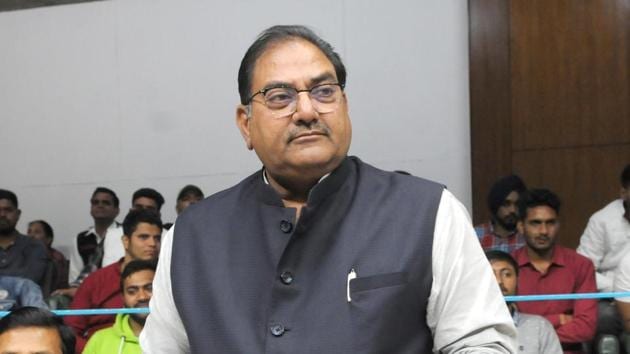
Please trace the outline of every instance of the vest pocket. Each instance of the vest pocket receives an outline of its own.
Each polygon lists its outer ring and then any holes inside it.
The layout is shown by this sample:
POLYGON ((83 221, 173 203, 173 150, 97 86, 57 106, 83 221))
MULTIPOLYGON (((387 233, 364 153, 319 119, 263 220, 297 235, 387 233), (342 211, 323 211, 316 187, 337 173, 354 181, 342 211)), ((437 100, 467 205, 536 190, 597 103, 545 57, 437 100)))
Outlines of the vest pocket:
POLYGON ((417 310, 419 300, 408 281, 408 274, 404 272, 396 272, 356 278, 350 281, 350 291, 352 300, 349 304, 353 331, 353 337, 354 353, 371 354, 408 353, 410 339, 418 337, 418 333, 409 333, 417 330, 417 325, 420 314, 417 310))
POLYGON ((351 294, 364 291, 386 287, 402 285, 407 283, 407 274, 404 272, 398 272, 394 273, 387 273, 364 277, 360 277, 350 280, 350 288, 351 294))

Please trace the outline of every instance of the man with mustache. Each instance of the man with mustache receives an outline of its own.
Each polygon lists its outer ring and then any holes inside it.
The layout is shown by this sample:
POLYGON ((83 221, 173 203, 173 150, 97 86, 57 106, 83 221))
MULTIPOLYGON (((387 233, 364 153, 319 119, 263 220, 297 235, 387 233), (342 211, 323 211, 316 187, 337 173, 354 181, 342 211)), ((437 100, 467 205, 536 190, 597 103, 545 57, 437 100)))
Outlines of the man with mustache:
POLYGON ((518 221, 518 203, 520 196, 527 188, 521 178, 515 175, 511 175, 502 178, 495 182, 488 195, 488 206, 492 216, 490 222, 476 226, 475 230, 484 251, 497 250, 509 253, 525 245, 525 239, 518 231, 516 226, 518 221))
MULTIPOLYGON (((551 324, 545 319, 538 315, 526 314, 520 312, 518 304, 513 302, 506 302, 518 331, 518 346, 519 354, 562 354, 562 349, 558 338, 551 324)), ((517 295, 518 271, 518 265, 514 259, 507 253, 500 251, 495 250, 486 252, 486 256, 492 267, 498 284, 504 296, 512 296, 517 295)))
MULTIPOLYGON (((123 222, 123 230, 122 243, 125 250, 125 256, 119 260, 96 271, 89 275, 78 289, 69 309, 118 308, 123 306, 123 298, 120 292, 120 285, 121 273, 130 262, 136 260, 156 261, 159 254, 162 229, 162 223, 158 215, 150 210, 131 210, 123 222)), ((77 337, 77 342, 76 346, 77 352, 82 352, 87 340, 98 330, 112 325, 114 321, 113 315, 95 315, 93 316, 66 316, 65 321, 74 331, 77 337)))
POLYGON ((18 207, 18 200, 16 195, 12 191, 0 189, 0 275, 4 275, 25 278, 29 279, 41 286, 44 280, 44 277, 48 263, 48 256, 45 245, 41 242, 24 235, 17 231, 16 226, 22 211, 18 207))
MULTIPOLYGON (((130 354, 141 354, 141 349, 138 340, 138 336, 143 328, 148 314, 118 314, 112 327, 97 331, 88 341, 83 354, 96 354, 107 353, 130 354)), ((121 275, 120 288, 123 298, 125 308, 147 308, 152 295, 152 284, 155 272, 155 262, 149 261, 135 260, 126 265, 121 275)))
MULTIPOLYGON (((518 287, 520 295, 547 294, 582 293, 596 292, 595 276, 593 264, 589 259, 570 249, 557 245, 556 240, 560 225, 559 220, 560 200, 554 193, 546 189, 534 189, 524 195, 519 203, 519 211, 521 218, 518 224, 519 231, 525 236, 527 246, 514 251, 513 255, 519 266, 519 276, 518 287)), ((520 302, 519 309, 524 313, 529 313, 543 316, 552 323, 561 342, 564 353, 582 353, 582 343, 591 341, 595 333, 597 314, 596 300, 555 300, 547 301, 520 302)))
MULTIPOLYGON (((235 186, 186 208, 167 235, 154 283, 151 312, 140 338, 143 350, 148 353, 298 353, 302 354, 369 353, 513 353, 515 330, 490 269, 479 246, 465 208, 442 185, 415 177, 381 170, 347 155, 351 138, 345 67, 333 47, 304 26, 274 26, 264 31, 245 53, 238 76, 241 103, 236 107, 236 122, 247 148, 256 152, 264 167, 235 186)), ((381 87, 373 90, 377 100, 392 87, 381 87)))
POLYGON ((121 246, 119 240, 123 233, 121 225, 115 220, 119 213, 119 199, 114 191, 105 187, 96 187, 90 199, 90 214, 94 221, 94 225, 76 236, 75 243, 71 250, 68 282, 70 287, 56 290, 52 293, 50 301, 56 308, 66 308, 74 296, 78 288, 87 276, 98 269, 117 260, 125 254, 121 246))

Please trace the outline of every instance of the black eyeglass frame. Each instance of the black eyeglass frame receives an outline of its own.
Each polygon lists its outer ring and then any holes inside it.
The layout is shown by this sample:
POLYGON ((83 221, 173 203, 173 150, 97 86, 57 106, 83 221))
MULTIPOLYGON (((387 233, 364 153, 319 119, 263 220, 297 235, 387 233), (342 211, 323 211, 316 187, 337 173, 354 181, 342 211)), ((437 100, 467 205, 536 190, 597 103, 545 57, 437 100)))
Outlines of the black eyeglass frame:
POLYGON ((262 89, 256 92, 249 97, 246 103, 247 106, 252 103, 254 97, 260 94, 264 94, 268 91, 275 89, 282 88, 295 90, 297 94, 303 92, 307 92, 310 94, 313 90, 318 88, 322 86, 330 85, 339 86, 342 92, 343 92, 345 88, 345 84, 342 84, 338 82, 332 83, 324 83, 318 84, 308 89, 299 90, 294 87, 290 85, 282 84, 269 86, 262 89))

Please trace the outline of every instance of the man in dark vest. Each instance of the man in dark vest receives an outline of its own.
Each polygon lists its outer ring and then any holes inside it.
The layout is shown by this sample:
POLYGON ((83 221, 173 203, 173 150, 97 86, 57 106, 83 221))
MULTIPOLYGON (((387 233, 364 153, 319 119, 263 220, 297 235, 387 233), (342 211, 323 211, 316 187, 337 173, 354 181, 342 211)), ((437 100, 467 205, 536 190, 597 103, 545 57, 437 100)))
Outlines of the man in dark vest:
POLYGON ((248 149, 255 151, 264 167, 229 190, 222 191, 184 210, 166 237, 154 284, 151 312, 140 338, 144 353, 428 353, 435 349, 445 353, 513 353, 515 329, 493 275, 476 238, 465 208, 441 185, 415 177, 379 170, 347 154, 352 137, 345 88, 346 71, 337 52, 327 43, 303 26, 275 26, 263 32, 245 54, 238 74, 241 102, 236 111, 236 121, 248 149))

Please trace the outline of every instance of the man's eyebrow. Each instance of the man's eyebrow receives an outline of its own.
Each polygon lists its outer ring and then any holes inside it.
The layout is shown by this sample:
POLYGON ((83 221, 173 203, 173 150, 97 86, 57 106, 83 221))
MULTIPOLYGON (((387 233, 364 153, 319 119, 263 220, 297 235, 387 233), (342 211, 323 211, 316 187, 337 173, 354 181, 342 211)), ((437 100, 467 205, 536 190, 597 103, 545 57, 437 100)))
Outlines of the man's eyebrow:
MULTIPOLYGON (((326 72, 312 78, 308 82, 310 87, 314 86, 326 81, 335 81, 336 79, 335 75, 330 72, 326 72)), ((263 87, 263 91, 264 90, 272 88, 285 87, 294 87, 292 84, 284 81, 270 81, 263 87)))
POLYGON ((262 89, 262 90, 266 90, 274 88, 287 87, 293 87, 290 83, 282 81, 272 81, 265 84, 265 85, 262 89))
POLYGON ((336 78, 334 74, 329 72, 326 72, 322 74, 315 77, 310 80, 310 86, 314 86, 323 82, 328 81, 334 81, 336 78))

